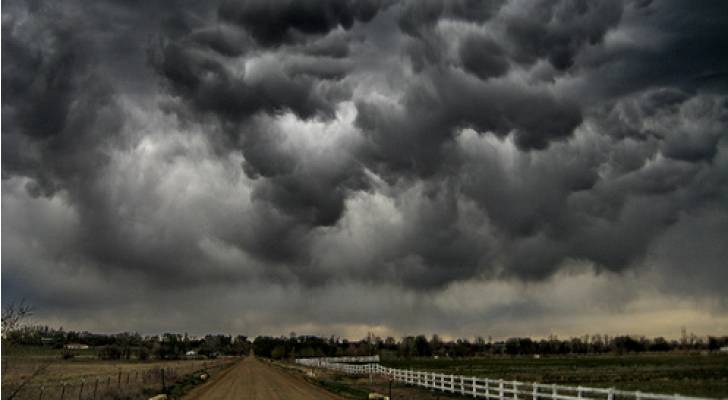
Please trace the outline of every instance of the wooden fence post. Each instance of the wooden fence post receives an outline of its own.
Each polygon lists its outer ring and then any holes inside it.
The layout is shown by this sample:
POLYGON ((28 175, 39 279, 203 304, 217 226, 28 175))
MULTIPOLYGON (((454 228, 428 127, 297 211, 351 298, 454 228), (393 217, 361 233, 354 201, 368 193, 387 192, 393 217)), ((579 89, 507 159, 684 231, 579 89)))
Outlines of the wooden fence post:
POLYGON ((160 373, 161 371, 161 377, 162 391, 164 394, 166 386, 165 383, 165 373, 164 368, 161 368, 160 373))
POLYGON ((78 399, 81 400, 83 395, 83 391, 85 382, 86 381, 82 379, 80 388, 79 390, 79 394, 78 399))
POLYGON ((503 379, 499 379, 499 387, 498 385, 499 391, 499 400, 504 400, 504 384, 503 379))
POLYGON ((533 383, 533 400, 538 400, 538 383, 533 383))
POLYGON ((41 385, 40 389, 39 400, 42 400, 44 392, 44 385, 41 385))
POLYGON ((95 382, 93 396, 93 400, 96 400, 97 392, 98 385, 99 381, 98 377, 97 377, 95 382))
POLYGON ((513 389, 513 399, 516 400, 518 399, 517 395, 518 391, 518 388, 517 381, 514 380, 512 383, 513 389))
POLYGON ((117 384, 117 388, 118 392, 121 392, 121 386, 120 388, 121 382, 121 376, 122 374, 121 369, 118 374, 117 384))
POLYGON ((66 383, 63 383, 62 386, 62 391, 60 397, 61 400, 63 400, 65 393, 66 387, 66 383))
POLYGON ((472 378, 472 393, 474 398, 478 397, 477 396, 476 378, 474 375, 472 378))

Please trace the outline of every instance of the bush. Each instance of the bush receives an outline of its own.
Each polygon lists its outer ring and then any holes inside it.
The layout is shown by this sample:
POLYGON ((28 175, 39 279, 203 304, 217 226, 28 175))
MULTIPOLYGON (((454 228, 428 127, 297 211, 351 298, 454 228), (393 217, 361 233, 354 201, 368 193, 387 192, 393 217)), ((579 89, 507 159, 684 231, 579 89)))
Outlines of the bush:
POLYGON ((139 361, 144 361, 148 360, 150 356, 150 352, 146 347, 142 346, 138 349, 137 353, 137 357, 139 361))
POLYGON ((114 345, 106 346, 99 351, 99 358, 106 360, 117 360, 121 358, 122 351, 119 347, 114 345))
POLYGON ((285 357, 285 347, 280 345, 279 345, 275 347, 271 353, 271 357, 275 359, 281 359, 285 357))

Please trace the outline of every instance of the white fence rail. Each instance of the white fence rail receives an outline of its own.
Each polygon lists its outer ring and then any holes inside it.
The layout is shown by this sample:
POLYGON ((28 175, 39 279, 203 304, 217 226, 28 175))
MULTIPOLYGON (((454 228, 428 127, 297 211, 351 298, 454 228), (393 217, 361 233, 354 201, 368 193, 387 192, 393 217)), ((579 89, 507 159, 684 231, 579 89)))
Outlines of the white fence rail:
POLYGON ((376 374, 385 376, 394 381, 410 385, 476 398, 482 398, 498 400, 537 400, 541 399, 562 400, 707 400, 707 398, 689 397, 676 394, 672 395, 647 393, 636 391, 627 391, 612 389, 534 383, 439 373, 404 369, 387 368, 377 363, 362 364, 358 365, 324 361, 316 358, 297 359, 296 362, 303 365, 334 370, 349 374, 358 375, 376 374))
POLYGON ((322 362, 331 363, 379 363, 380 361, 379 355, 375 355, 373 356, 355 356, 333 357, 300 358, 295 360, 297 363, 312 366, 317 365, 322 362))

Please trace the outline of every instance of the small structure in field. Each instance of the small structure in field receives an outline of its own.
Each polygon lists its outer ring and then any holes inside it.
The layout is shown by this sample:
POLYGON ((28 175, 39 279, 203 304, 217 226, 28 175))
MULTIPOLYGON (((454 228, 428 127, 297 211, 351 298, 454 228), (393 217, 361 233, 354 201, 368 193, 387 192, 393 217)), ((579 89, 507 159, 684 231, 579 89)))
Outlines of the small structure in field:
POLYGON ((84 350, 89 349, 89 346, 85 344, 75 343, 70 343, 65 345, 64 344, 64 348, 68 350, 84 350))
POLYGON ((724 347, 720 347, 719 351, 721 352, 728 353, 728 346, 722 346, 724 347))

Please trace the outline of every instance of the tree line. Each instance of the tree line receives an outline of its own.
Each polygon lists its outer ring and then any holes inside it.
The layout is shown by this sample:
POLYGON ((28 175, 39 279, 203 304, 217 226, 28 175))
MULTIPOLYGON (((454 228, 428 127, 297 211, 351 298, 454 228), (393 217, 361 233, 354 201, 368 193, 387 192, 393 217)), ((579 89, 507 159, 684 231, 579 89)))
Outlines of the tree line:
POLYGON ((372 335, 358 341, 351 341, 335 337, 325 338, 313 336, 265 337, 257 337, 253 342, 253 349, 256 355, 277 359, 304 357, 327 357, 379 355, 385 357, 407 358, 418 357, 482 357, 504 355, 536 355, 596 354, 611 353, 619 354, 630 353, 682 351, 716 351, 728 344, 728 336, 714 337, 699 337, 695 335, 685 336, 678 340, 669 340, 662 337, 653 338, 626 336, 614 336, 597 334, 558 340, 557 336, 541 339, 534 339, 527 337, 514 337, 504 340, 495 341, 479 337, 474 340, 462 339, 444 340, 436 334, 428 338, 424 335, 402 337, 398 340, 392 337, 382 338, 372 335))
POLYGON ((424 335, 382 338, 371 334, 360 340, 349 340, 334 336, 324 337, 292 334, 278 337, 258 336, 251 340, 242 335, 207 335, 201 338, 193 338, 186 334, 168 333, 157 336, 142 336, 137 333, 102 334, 86 332, 66 331, 45 326, 28 326, 5 332, 3 340, 20 346, 46 346, 66 350, 65 354, 73 356, 73 352, 67 349, 69 344, 82 344, 94 349, 97 356, 103 359, 177 359, 190 356, 214 357, 222 355, 240 356, 249 354, 252 349, 257 356, 278 359, 305 357, 325 357, 378 355, 395 358, 430 357, 485 357, 489 356, 546 355, 661 352, 678 351, 716 351, 728 345, 728 336, 711 336, 705 337, 683 334, 680 339, 669 340, 662 337, 650 338, 642 336, 612 336, 604 334, 587 335, 562 339, 555 336, 539 339, 524 337, 514 337, 503 340, 479 337, 473 340, 464 339, 446 340, 435 334, 428 338, 424 335))
POLYGON ((157 336, 143 336, 137 333, 102 334, 87 332, 66 331, 45 326, 27 326, 4 333, 3 341, 18 346, 45 346, 57 349, 62 349, 65 358, 70 358, 74 356, 74 350, 78 350, 75 345, 84 345, 94 350, 96 355, 102 359, 131 359, 146 360, 151 358, 162 359, 176 359, 199 356, 213 358, 222 355, 238 356, 250 354, 251 344, 247 337, 240 335, 233 337, 229 335, 215 334, 209 334, 201 338, 192 338, 188 334, 168 333, 157 336))

